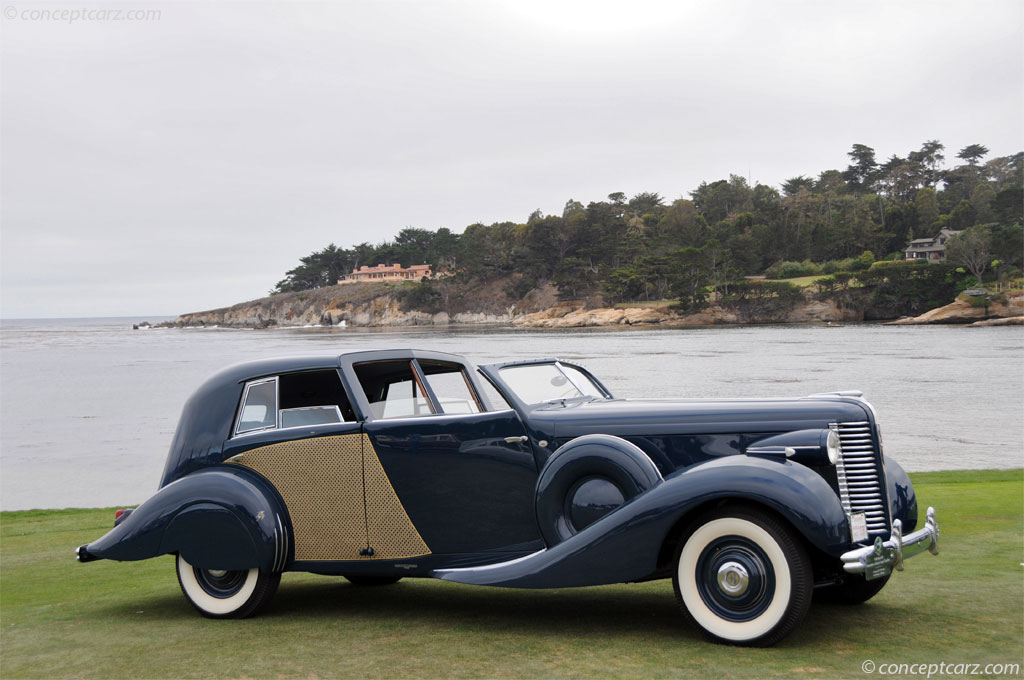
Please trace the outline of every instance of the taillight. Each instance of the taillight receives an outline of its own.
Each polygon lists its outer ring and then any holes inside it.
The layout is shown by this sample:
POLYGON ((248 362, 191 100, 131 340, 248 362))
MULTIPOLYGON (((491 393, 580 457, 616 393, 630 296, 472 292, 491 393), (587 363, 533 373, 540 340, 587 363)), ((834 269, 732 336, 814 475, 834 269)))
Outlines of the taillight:
POLYGON ((120 509, 115 511, 115 517, 114 526, 116 527, 132 513, 133 509, 120 509))

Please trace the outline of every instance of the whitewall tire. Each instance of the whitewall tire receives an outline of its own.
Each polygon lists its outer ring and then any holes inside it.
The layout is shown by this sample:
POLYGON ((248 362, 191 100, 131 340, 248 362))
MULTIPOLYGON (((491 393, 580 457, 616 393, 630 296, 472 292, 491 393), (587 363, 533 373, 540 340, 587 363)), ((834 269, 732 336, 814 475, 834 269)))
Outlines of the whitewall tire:
POLYGON ((806 614, 812 600, 813 576, 809 558, 799 538, 789 526, 772 515, 749 507, 734 506, 722 508, 704 515, 691 525, 679 547, 673 581, 678 602, 685 616, 716 641, 734 645, 769 646, 785 637, 806 614))
POLYGON ((234 571, 201 569, 191 565, 179 554, 176 559, 176 570, 181 589, 187 600, 203 615, 212 618, 243 618, 254 614, 264 607, 276 592, 280 579, 280 573, 268 574, 256 569, 234 571))

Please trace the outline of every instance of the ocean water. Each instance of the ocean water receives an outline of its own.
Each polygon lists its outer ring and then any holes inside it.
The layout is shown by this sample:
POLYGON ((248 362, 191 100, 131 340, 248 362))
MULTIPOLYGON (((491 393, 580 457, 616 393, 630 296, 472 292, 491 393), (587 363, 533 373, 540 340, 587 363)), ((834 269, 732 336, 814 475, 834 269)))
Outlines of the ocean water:
POLYGON ((619 397, 743 397, 798 396, 843 389, 861 389, 877 410, 888 454, 910 470, 1024 467, 1024 329, 872 325, 756 326, 642 330, 408 329, 392 330, 307 328, 263 330, 195 329, 132 330, 133 319, 0 321, 0 509, 132 506, 154 493, 180 410, 188 395, 210 374, 231 363, 267 356, 410 347, 462 354, 478 363, 554 355, 584 363, 619 397))

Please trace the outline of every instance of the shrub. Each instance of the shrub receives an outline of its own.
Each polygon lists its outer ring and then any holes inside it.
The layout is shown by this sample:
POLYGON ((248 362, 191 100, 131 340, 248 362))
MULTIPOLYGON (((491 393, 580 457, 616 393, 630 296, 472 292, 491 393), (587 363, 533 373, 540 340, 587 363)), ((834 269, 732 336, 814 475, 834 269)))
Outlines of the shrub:
POLYGON ((825 297, 834 293, 837 287, 837 279, 833 276, 820 278, 811 284, 814 292, 820 296, 825 297))
POLYGON ((965 296, 966 301, 973 307, 978 308, 988 307, 990 303, 989 297, 986 295, 980 295, 978 296, 965 296))
POLYGON ((741 281, 718 287, 720 305, 734 312, 747 321, 766 321, 781 320, 799 302, 804 300, 803 292, 800 287, 784 281, 741 281))
POLYGON ((933 308, 948 304, 970 280, 965 274, 957 272, 952 266, 942 263, 931 264, 906 261, 892 263, 886 266, 876 267, 855 274, 855 279, 871 292, 871 313, 874 318, 892 318, 905 315, 916 315, 933 308))
POLYGON ((838 271, 851 272, 855 272, 862 271, 868 268, 869 265, 865 264, 861 257, 854 257, 841 260, 837 262, 838 271))
POLYGON ((442 311, 442 295, 433 285, 426 283, 404 283, 393 293, 399 302, 400 308, 404 311, 419 311, 432 314, 442 311))
POLYGON ((766 270, 766 276, 770 279, 786 279, 807 276, 818 275, 822 273, 822 267, 819 265, 808 260, 801 262, 797 262, 787 261, 779 262, 773 265, 766 270))
POLYGON ((520 300, 523 298, 538 285, 538 281, 532 276, 523 276, 515 277, 504 289, 505 294, 510 298, 514 300, 520 300))

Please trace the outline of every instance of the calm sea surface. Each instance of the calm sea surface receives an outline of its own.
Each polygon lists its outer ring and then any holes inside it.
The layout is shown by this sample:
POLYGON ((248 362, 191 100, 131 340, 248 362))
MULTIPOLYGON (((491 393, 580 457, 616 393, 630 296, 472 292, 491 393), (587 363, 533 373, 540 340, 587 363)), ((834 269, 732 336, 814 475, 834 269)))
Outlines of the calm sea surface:
POLYGON ((860 389, 875 406, 883 428, 887 452, 911 471, 1024 466, 1024 332, 1021 328, 891 327, 873 325, 732 327, 699 329, 533 331, 529 330, 422 330, 284 329, 263 331, 221 330, 132 330, 132 319, 2 321, 0 331, 0 510, 136 505, 154 493, 180 410, 190 392, 212 373, 230 363, 266 356, 412 347, 463 354, 478 363, 554 355, 584 363, 619 397, 693 397, 798 396, 841 389, 860 389))

